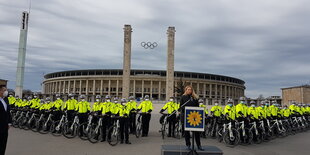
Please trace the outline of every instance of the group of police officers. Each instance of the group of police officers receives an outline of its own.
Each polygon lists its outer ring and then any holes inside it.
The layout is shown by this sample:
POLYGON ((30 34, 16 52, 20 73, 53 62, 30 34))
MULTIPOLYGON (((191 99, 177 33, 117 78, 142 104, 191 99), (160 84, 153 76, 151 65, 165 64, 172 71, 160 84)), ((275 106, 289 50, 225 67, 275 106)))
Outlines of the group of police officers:
MULTIPOLYGON (((132 96, 128 99, 121 99, 120 104, 118 98, 114 98, 112 103, 111 97, 108 94, 103 102, 100 95, 96 95, 96 101, 91 108, 89 101, 85 101, 85 96, 80 94, 78 102, 73 94, 69 94, 69 99, 65 102, 61 99, 60 95, 56 95, 56 100, 52 101, 48 96, 45 100, 39 99, 37 95, 31 97, 20 99, 18 96, 14 97, 11 93, 8 98, 10 104, 13 109, 21 109, 26 107, 40 111, 46 111, 53 110, 54 115, 54 119, 59 120, 63 112, 66 112, 68 121, 72 121, 75 115, 77 114, 81 123, 86 122, 87 118, 90 113, 96 113, 103 116, 103 123, 102 130, 103 134, 102 141, 105 141, 107 137, 106 131, 111 124, 111 116, 115 115, 120 117, 121 139, 121 143, 125 142, 127 144, 131 144, 129 141, 129 133, 135 134, 136 118, 137 112, 141 111, 142 117, 142 137, 147 137, 149 132, 149 125, 153 109, 153 105, 148 95, 145 96, 143 101, 138 106, 134 97, 132 96)), ((294 115, 310 115, 310 105, 292 103, 289 107, 285 105, 282 107, 276 102, 273 100, 271 106, 269 101, 262 101, 258 107, 254 101, 251 101, 249 106, 245 101, 245 97, 241 97, 238 104, 234 105, 234 101, 232 99, 228 99, 227 103, 223 110, 218 101, 215 101, 215 105, 209 110, 202 99, 199 100, 199 106, 205 109, 206 118, 212 116, 215 120, 224 117, 228 120, 233 121, 241 121, 248 117, 252 121, 256 121, 261 119, 274 118, 287 118, 294 115)), ((175 125, 177 121, 177 112, 180 107, 180 104, 176 102, 174 98, 170 97, 169 101, 163 106, 160 112, 163 114, 165 110, 169 116, 167 119, 169 127, 168 137, 175 137, 175 125)))
POLYGON ((149 132, 149 124, 151 117, 151 113, 153 109, 153 105, 148 95, 145 96, 143 101, 137 107, 137 103, 133 96, 129 97, 129 101, 123 98, 119 104, 119 98, 114 98, 112 103, 111 97, 107 95, 103 103, 101 95, 96 95, 96 101, 91 108, 91 106, 89 102, 85 100, 85 95, 80 95, 77 101, 74 94, 69 94, 69 99, 65 102, 61 99, 60 95, 56 95, 56 100, 52 101, 48 96, 45 100, 39 99, 37 95, 35 95, 21 99, 17 96, 15 97, 11 93, 8 98, 11 106, 13 110, 30 109, 41 112, 53 112, 54 120, 60 120, 62 113, 66 112, 68 121, 73 121, 75 115, 78 115, 80 123, 86 122, 89 114, 95 114, 103 116, 102 131, 102 140, 100 141, 105 141, 107 137, 106 130, 112 125, 112 121, 111 117, 118 116, 120 120, 121 143, 124 143, 124 138, 126 144, 132 144, 129 140, 129 133, 135 134, 136 116, 136 112, 141 112, 142 118, 142 137, 147 137, 149 132))

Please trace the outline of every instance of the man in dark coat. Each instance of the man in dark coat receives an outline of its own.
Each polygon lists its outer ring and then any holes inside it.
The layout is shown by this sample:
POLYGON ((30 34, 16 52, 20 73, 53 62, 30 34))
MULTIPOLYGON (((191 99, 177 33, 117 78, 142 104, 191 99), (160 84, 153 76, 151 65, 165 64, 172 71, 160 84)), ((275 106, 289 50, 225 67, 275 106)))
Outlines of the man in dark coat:
POLYGON ((11 123, 11 119, 10 110, 9 101, 7 97, 8 96, 8 92, 6 86, 4 85, 0 85, 0 155, 4 155, 5 153, 8 136, 8 134, 9 124, 11 123))

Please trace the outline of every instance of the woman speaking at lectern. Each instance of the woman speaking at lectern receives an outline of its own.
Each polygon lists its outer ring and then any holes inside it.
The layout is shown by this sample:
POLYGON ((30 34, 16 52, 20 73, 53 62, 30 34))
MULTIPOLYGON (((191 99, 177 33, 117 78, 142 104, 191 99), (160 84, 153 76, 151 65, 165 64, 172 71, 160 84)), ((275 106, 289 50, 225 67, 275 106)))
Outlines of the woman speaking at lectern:
MULTIPOLYGON (((195 93, 192 86, 188 85, 190 86, 186 86, 184 90, 184 93, 181 98, 180 103, 180 110, 179 108, 180 114, 180 118, 182 122, 183 127, 184 127, 184 123, 185 107, 199 107, 198 98, 198 97, 195 93)), ((191 149, 190 134, 190 132, 188 131, 184 131, 185 137, 186 146, 187 146, 189 150, 191 149)), ((200 137, 200 133, 198 132, 193 132, 194 134, 197 146, 197 147, 199 150, 203 150, 201 146, 200 137)))

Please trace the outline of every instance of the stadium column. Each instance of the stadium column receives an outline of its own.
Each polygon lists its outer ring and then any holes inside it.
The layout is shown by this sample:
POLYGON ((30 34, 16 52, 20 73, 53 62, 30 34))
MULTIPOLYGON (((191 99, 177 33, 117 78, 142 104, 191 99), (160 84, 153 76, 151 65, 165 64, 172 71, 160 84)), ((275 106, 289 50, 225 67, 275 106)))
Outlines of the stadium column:
POLYGON ((108 87, 109 91, 108 89, 108 94, 110 97, 111 93, 111 80, 109 80, 108 87))
POLYGON ((159 90, 158 94, 159 92, 158 99, 161 100, 161 81, 159 81, 159 90))
POLYGON ((67 94, 70 94, 71 88, 71 81, 69 79, 68 84, 68 89, 67 94))
POLYGON ((206 85, 207 84, 203 83, 203 97, 205 100, 206 96, 206 85))
POLYGON ((102 97, 103 93, 103 80, 101 80, 100 87, 100 94, 102 97))
POLYGON ((73 85, 73 90, 72 94, 75 94, 76 92, 76 80, 74 80, 73 85))
POLYGON ((92 101, 94 101, 96 92, 97 91, 96 88, 96 80, 93 80, 93 86, 92 90, 93 92, 92 101))
POLYGON ((144 80, 142 80, 142 91, 141 89, 142 95, 142 99, 144 96, 144 80))
POLYGON ((64 79, 62 87, 62 93, 65 94, 66 81, 64 79))
MULTIPOLYGON (((88 91, 89 87, 88 88, 89 82, 89 80, 86 80, 86 90, 85 94, 88 95, 88 91)), ((85 97, 88 99, 88 96, 85 97)))
POLYGON ((116 95, 118 98, 119 94, 119 80, 117 78, 116 83, 116 95))
POLYGON ((213 97, 212 99, 213 94, 212 85, 212 84, 211 82, 209 86, 210 96, 210 105, 214 104, 212 102, 213 97))
POLYGON ((152 92, 153 86, 153 81, 151 79, 150 84, 150 96, 152 99, 153 90, 152 92))
MULTIPOLYGON (((122 97, 124 98, 128 98, 129 96, 130 77, 131 59, 131 36, 132 30, 131 25, 125 25, 124 30, 124 48, 123 65, 123 69, 122 86, 122 97)), ((118 92, 118 86, 117 88, 117 94, 118 92)))
POLYGON ((82 93, 82 80, 80 80, 79 85, 79 95, 83 94, 82 93))
POLYGON ((174 95, 174 57, 175 39, 175 27, 169 27, 167 31, 168 39, 167 57, 167 64, 166 81, 166 100, 167 100, 172 96, 174 95))
POLYGON ((215 84, 215 99, 218 99, 218 86, 219 85, 215 84))
POLYGON ((133 80, 133 95, 135 98, 136 86, 136 80, 133 80))

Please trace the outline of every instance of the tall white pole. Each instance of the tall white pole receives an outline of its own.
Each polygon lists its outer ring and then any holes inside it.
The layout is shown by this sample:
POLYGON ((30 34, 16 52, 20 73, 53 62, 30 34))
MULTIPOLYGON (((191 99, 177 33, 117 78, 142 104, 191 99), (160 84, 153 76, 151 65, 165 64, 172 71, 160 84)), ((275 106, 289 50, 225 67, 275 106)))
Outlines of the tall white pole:
POLYGON ((15 95, 17 95, 21 98, 22 98, 23 86, 24 78, 25 60, 26 53, 27 37, 28 25, 29 13, 26 11, 25 10, 22 14, 22 18, 21 25, 19 42, 18 59, 16 77, 16 86, 15 95))

